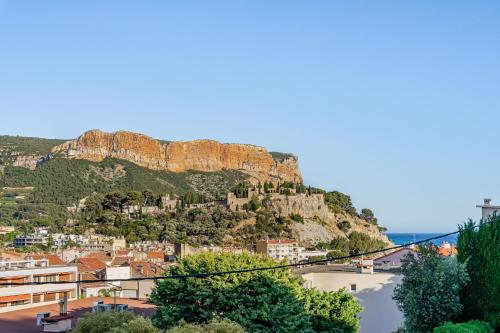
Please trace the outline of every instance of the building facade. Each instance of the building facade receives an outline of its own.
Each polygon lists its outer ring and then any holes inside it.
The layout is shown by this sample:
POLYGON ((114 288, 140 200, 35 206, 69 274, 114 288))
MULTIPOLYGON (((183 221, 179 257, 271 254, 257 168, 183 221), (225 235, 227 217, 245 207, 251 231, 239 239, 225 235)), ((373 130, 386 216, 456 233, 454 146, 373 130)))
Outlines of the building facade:
MULTIPOLYGON (((0 286, 0 313, 49 304, 56 303, 64 297, 66 292, 69 300, 77 298, 77 287, 76 283, 69 283, 67 284, 20 285, 4 286, 0 286)), ((77 267, 65 265, 49 265, 49 259, 36 260, 0 261, 0 283, 20 283, 33 282, 76 281, 77 273, 77 267)))
POLYGON ((299 247, 298 241, 287 239, 278 239, 276 240, 261 240, 256 243, 256 252, 270 257, 274 259, 280 260, 287 259, 290 263, 295 263, 299 261, 299 255, 304 249, 303 247, 299 247))

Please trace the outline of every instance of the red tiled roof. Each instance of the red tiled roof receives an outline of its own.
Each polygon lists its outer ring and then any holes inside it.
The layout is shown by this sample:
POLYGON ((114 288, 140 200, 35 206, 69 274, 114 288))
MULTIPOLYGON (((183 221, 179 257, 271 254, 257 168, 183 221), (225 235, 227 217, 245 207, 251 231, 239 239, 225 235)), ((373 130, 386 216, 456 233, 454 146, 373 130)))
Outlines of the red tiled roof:
POLYGON ((122 250, 117 250, 114 252, 115 256, 128 256, 128 255, 130 252, 130 250, 126 249, 122 250))
POLYGON ((150 259, 159 259, 164 260, 165 254, 161 251, 151 251, 147 252, 147 258, 150 259))
POLYGON ((457 253, 457 248, 456 246, 452 246, 448 248, 443 247, 439 247, 438 246, 437 251, 440 255, 447 256, 456 255, 457 253))
POLYGON ((29 254, 24 257, 32 257, 34 261, 35 260, 38 260, 47 259, 49 263, 50 266, 57 265, 63 265, 65 264, 63 260, 60 259, 57 255, 53 254, 29 254))
POLYGON ((130 258, 126 256, 121 256, 119 257, 115 257, 111 263, 111 266, 122 266, 127 265, 129 264, 130 258))
POLYGON ((86 258, 94 258, 98 259, 102 261, 111 261, 112 259, 112 257, 110 253, 109 252, 101 251, 97 251, 95 252, 91 252, 88 256, 87 254, 86 258))
POLYGON ((137 262, 132 262, 131 261, 130 266, 137 271, 142 275, 146 277, 159 276, 163 275, 165 273, 164 269, 153 263, 144 261, 135 261, 137 262))
POLYGON ((105 263, 100 260, 99 259, 86 257, 87 258, 78 258, 77 260, 77 264, 81 264, 79 266, 79 271, 81 267, 83 271, 96 271, 104 269, 107 267, 105 263))

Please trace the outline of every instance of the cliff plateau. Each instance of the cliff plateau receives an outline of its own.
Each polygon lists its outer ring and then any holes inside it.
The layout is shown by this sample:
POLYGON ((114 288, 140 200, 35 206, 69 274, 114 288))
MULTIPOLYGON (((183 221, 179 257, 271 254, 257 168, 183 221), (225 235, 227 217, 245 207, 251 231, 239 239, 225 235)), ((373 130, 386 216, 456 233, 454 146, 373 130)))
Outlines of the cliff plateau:
POLYGON ((68 158, 83 159, 98 162, 108 157, 122 159, 153 170, 164 170, 172 172, 180 172, 191 170, 210 172, 219 171, 224 169, 233 170, 238 170, 250 176, 250 182, 255 183, 269 181, 288 181, 296 183, 303 182, 297 162, 297 157, 289 154, 279 154, 279 157, 275 157, 264 148, 245 144, 225 144, 211 140, 200 140, 164 143, 144 135, 126 131, 120 131, 113 133, 108 133, 97 130, 89 130, 75 140, 67 141, 54 147, 51 152, 68 158))

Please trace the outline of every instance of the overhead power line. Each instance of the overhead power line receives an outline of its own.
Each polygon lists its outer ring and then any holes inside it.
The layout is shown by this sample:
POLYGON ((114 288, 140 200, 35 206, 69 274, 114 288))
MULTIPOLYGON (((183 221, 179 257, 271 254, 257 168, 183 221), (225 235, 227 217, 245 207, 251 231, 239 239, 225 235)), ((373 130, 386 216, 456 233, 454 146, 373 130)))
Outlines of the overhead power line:
MULTIPOLYGON (((278 265, 276 266, 262 267, 225 271, 218 272, 196 273, 181 275, 169 275, 149 277, 141 277, 122 279, 83 280, 69 281, 37 282, 20 282, 0 283, 0 286, 19 286, 34 285, 57 284, 103 283, 104 282, 108 283, 124 281, 134 281, 157 280, 175 279, 198 278, 205 278, 213 276, 220 276, 232 274, 236 274, 279 269, 295 267, 307 265, 313 265, 360 257, 408 247, 414 245, 416 245, 447 237, 461 232, 460 230, 432 237, 422 240, 377 250, 344 256, 336 257, 328 259, 323 259, 305 263, 295 263, 278 265)), ((474 225, 472 230, 480 225, 474 225)), ((467 228, 461 231, 469 230, 467 228)))

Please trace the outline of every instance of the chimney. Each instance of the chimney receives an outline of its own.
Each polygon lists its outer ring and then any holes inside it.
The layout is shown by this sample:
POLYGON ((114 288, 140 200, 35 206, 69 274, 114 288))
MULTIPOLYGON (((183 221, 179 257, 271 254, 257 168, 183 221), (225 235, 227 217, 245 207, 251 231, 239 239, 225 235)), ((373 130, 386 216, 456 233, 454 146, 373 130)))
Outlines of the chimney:
POLYGON ((488 198, 485 198, 484 201, 484 206, 490 206, 491 204, 492 199, 488 198))

